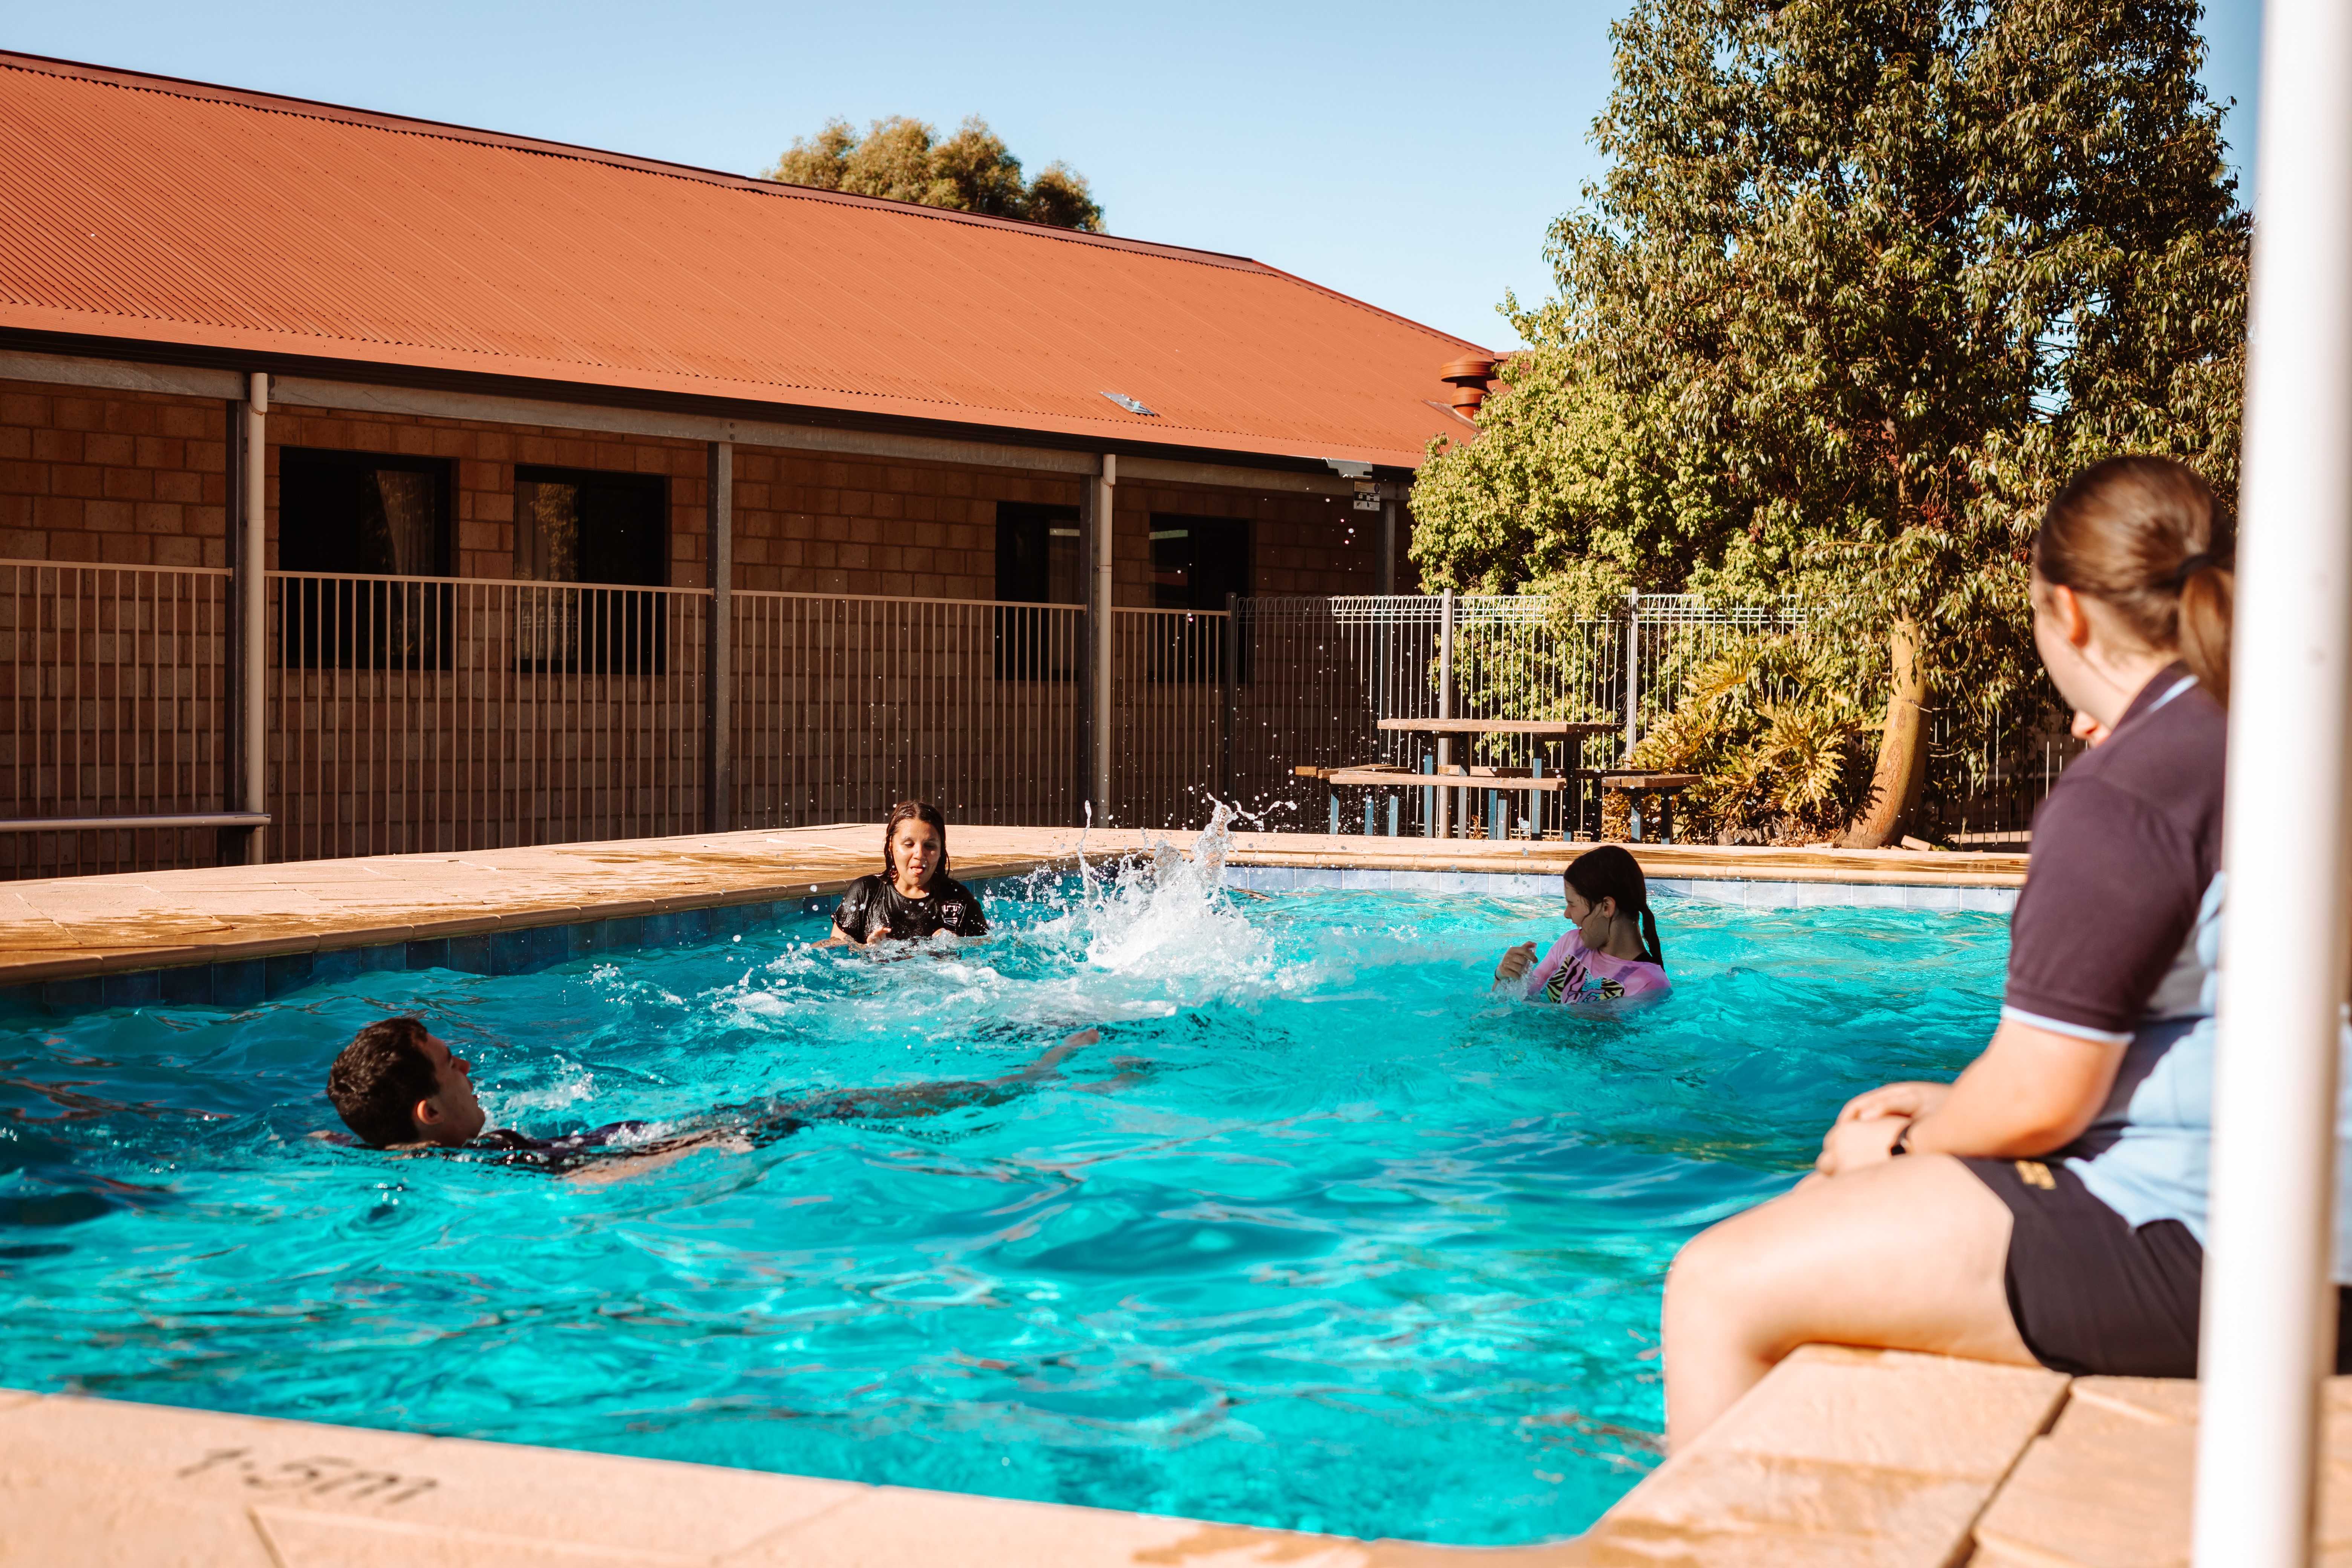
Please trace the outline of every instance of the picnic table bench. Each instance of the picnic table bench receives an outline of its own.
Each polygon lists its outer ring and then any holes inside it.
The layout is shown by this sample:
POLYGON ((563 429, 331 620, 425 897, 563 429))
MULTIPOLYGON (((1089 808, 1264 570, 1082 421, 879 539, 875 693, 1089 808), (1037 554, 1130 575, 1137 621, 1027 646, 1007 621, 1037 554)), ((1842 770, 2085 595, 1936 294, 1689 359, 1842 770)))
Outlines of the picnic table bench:
MULTIPOLYGON (((1568 837, 1570 823, 1584 817, 1583 784, 1599 778, 1600 770, 1577 768, 1565 762, 1547 769, 1540 748, 1616 732, 1615 722, 1447 718, 1381 719, 1377 724, 1381 731, 1433 736, 1444 748, 1452 740, 1478 735, 1509 735, 1527 739, 1538 748, 1531 766, 1462 765, 1424 757, 1422 773, 1396 763, 1371 762, 1332 767, 1297 767, 1294 773, 1330 784, 1332 831, 1338 832, 1339 789, 1351 787, 1370 790, 1419 788, 1428 792, 1433 832, 1454 812, 1439 809, 1438 790, 1479 791, 1487 796, 1488 834, 1499 837, 1505 834, 1503 796, 1522 795, 1529 809, 1532 831, 1542 837, 1547 799, 1562 796, 1559 834, 1568 837)), ((1374 831, 1374 802, 1368 796, 1365 805, 1366 833, 1374 831)), ((1396 798, 1390 801, 1390 833, 1397 832, 1396 798)))

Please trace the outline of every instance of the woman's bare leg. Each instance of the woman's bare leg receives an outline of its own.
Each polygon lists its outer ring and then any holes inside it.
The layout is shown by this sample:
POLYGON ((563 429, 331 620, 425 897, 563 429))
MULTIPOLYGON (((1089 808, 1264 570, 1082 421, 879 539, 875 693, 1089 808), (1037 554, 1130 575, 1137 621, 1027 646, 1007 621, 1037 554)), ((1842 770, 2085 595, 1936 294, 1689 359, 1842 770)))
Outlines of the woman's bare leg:
POLYGON ((1669 1275, 1663 1313, 1669 1447, 1685 1447, 1795 1347, 1810 1342, 1937 1352, 2011 1364, 2036 1364, 2011 1321, 2003 1283, 2012 1218, 2006 1205, 1955 1158, 1916 1154, 1831 1178, 1811 1177, 1782 1197, 1714 1226, 1682 1248, 1669 1275))

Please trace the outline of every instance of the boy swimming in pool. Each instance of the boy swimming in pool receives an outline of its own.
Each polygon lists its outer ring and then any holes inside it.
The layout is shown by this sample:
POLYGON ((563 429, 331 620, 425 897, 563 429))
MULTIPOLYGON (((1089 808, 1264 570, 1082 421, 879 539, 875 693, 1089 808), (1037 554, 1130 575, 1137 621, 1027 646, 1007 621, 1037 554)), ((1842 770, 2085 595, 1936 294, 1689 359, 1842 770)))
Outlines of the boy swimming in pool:
POLYGON ((1495 984, 1517 988, 1527 998, 1567 1005, 1585 1005, 1642 995, 1663 995, 1672 989, 1663 965, 1655 921, 1648 905, 1645 879, 1636 859, 1623 847, 1606 844, 1578 858, 1564 871, 1565 912, 1571 929, 1537 963, 1535 942, 1525 942, 1506 952, 1496 969, 1495 984))
POLYGON ((330 1071, 327 1094, 345 1123, 364 1145, 395 1151, 450 1150, 483 1153, 502 1162, 566 1171, 597 1156, 650 1157, 709 1147, 744 1151, 775 1142, 816 1121, 929 1116, 961 1108, 1002 1103, 1058 1075, 1058 1063, 1070 1053, 1100 1038, 1092 1028, 1071 1035, 1019 1072, 984 1080, 950 1080, 899 1089, 843 1091, 794 1102, 722 1110, 701 1126, 656 1139, 636 1139, 648 1123, 627 1120, 550 1139, 536 1139, 507 1128, 485 1131, 488 1117, 475 1095, 468 1064, 415 1017, 393 1016, 365 1026, 340 1053, 330 1071))

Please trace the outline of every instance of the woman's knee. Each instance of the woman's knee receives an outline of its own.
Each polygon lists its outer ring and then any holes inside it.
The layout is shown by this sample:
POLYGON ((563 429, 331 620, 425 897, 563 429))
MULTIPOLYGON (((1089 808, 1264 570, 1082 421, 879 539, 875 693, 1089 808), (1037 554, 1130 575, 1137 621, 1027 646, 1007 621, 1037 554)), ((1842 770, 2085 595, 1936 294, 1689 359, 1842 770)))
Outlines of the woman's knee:
POLYGON ((1770 1257, 1756 1216, 1759 1211, 1753 1210, 1717 1223, 1684 1244, 1670 1265, 1665 1289, 1665 1312, 1669 1320, 1694 1311, 1712 1316, 1754 1300, 1759 1275, 1770 1268, 1770 1257))

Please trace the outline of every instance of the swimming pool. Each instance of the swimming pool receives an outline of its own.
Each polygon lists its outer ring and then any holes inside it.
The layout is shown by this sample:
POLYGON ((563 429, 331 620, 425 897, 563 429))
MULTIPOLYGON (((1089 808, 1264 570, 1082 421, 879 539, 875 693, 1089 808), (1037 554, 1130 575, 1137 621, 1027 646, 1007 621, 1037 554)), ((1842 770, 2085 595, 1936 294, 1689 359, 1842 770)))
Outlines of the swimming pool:
POLYGON ((1499 1545, 1575 1532, 1656 1461, 1656 1294, 1674 1247, 1695 1228, 1788 1184, 1841 1100, 1871 1082, 1955 1070, 1992 1026, 2007 934, 2000 916, 1834 910, 1750 913, 1685 899, 1662 907, 1674 998, 1614 1019, 1498 1003, 1484 984, 1500 947, 1562 929, 1550 901, 1353 892, 1251 897, 1139 867, 1107 889, 1066 879, 992 889, 999 937, 981 949, 885 961, 811 947, 823 915, 733 940, 498 979, 434 971, 370 974, 241 1011, 166 1006, 0 1020, 0 1342, 11 1385, 1377 1536, 1499 1545), (404 1160, 320 1143, 324 1064, 361 1022, 414 1007, 471 1058, 493 1116, 536 1132, 854 1087, 1005 1073, 1076 1026, 1101 1022, 1106 1038, 1032 1094, 929 1120, 826 1122, 747 1154, 709 1152, 602 1185, 445 1158, 404 1160))

